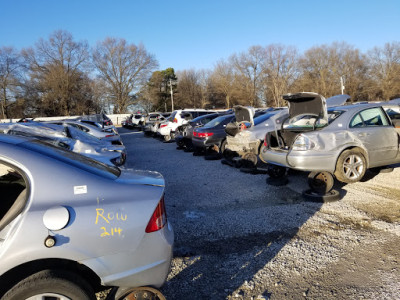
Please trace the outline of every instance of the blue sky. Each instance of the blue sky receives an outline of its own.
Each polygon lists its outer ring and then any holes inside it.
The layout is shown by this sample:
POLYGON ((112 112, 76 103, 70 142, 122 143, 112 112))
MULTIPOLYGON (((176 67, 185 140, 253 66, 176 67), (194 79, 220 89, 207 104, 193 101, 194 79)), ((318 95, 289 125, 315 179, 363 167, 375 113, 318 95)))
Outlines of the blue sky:
POLYGON ((327 0, 278 0, 274 1, 260 0, 205 0, 167 1, 137 0, 96 1, 88 0, 0 0, 0 46, 13 46, 18 49, 33 46, 41 38, 47 39, 52 32, 61 29, 70 32, 76 41, 87 40, 92 47, 108 36, 122 38, 133 44, 143 43, 146 49, 155 56, 159 63, 159 69, 172 67, 176 70, 193 69, 212 69, 219 59, 226 59, 232 54, 242 52, 255 45, 265 46, 274 43, 295 46, 302 52, 314 46, 344 41, 364 52, 376 46, 381 47, 387 42, 400 41, 400 0, 327 0))

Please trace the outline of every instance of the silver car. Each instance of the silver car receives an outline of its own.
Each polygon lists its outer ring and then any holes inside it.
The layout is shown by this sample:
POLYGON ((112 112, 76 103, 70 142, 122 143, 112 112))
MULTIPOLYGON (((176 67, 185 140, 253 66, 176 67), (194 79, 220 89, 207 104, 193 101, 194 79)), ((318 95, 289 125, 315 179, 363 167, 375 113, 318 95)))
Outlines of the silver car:
POLYGON ((110 141, 101 140, 94 137, 73 127, 56 125, 32 121, 27 123, 16 123, 0 124, 0 131, 7 134, 16 135, 31 136, 42 139, 57 146, 59 146, 74 152, 80 153, 87 156, 102 162, 106 164, 119 166, 124 164, 126 160, 126 150, 124 145, 112 145, 110 141))
POLYGON ((325 98, 315 93, 286 94, 283 98, 288 101, 289 109, 289 118, 280 124, 276 124, 276 129, 266 134, 264 143, 259 157, 265 162, 276 165, 304 171, 328 172, 334 175, 341 182, 350 183, 360 181, 368 168, 381 167, 400 162, 399 135, 391 119, 385 111, 385 103, 370 103, 339 106, 327 109, 325 98))
POLYGON ((154 291, 151 287, 159 288, 165 282, 170 266, 174 238, 173 231, 167 220, 164 201, 164 179, 158 172, 138 171, 107 166, 84 156, 49 145, 40 140, 24 137, 0 134, 0 187, 1 191, 0 212, 0 299, 95 299, 95 292, 106 287, 114 287, 112 293, 116 294, 115 299, 120 299, 133 291, 154 291), (150 287, 137 289, 144 286, 150 287))
POLYGON ((42 123, 74 127, 95 137, 106 141, 110 141, 112 144, 117 145, 123 145, 120 135, 116 132, 112 131, 111 130, 107 132, 95 125, 94 124, 86 123, 74 120, 70 120, 66 119, 67 120, 51 121, 44 122, 42 123))

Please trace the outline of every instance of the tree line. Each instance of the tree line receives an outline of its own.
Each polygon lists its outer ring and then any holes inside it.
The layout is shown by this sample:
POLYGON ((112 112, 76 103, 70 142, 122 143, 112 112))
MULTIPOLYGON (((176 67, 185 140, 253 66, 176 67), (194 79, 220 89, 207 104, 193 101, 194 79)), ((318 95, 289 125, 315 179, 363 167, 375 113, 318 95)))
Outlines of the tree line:
POLYGON ((135 110, 150 111, 171 111, 172 99, 176 108, 229 108, 238 104, 260 107, 269 106, 285 106, 282 94, 303 91, 316 92, 326 97, 340 94, 342 82, 345 93, 350 95, 352 101, 381 101, 400 97, 400 42, 387 43, 381 47, 376 46, 364 53, 345 42, 337 42, 327 45, 314 46, 301 53, 296 47, 277 44, 262 46, 256 45, 241 53, 235 53, 216 62, 212 70, 198 70, 192 69, 175 71, 172 67, 164 70, 157 70, 158 63, 154 55, 150 54, 142 44, 137 45, 128 43, 125 39, 108 37, 91 48, 86 41, 76 41, 69 32, 59 30, 51 34, 48 39, 41 39, 32 47, 20 50, 7 46, 0 47, 0 118, 9 118, 68 115, 79 115, 105 111, 109 113, 127 113, 135 110))

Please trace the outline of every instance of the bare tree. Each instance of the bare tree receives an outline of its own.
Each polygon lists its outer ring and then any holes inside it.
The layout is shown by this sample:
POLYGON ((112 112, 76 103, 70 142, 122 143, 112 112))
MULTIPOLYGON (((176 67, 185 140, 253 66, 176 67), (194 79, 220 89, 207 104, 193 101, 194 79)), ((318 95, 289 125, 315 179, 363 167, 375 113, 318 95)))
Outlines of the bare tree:
POLYGON ((239 55, 235 54, 230 57, 230 60, 236 72, 237 84, 242 87, 244 93, 242 94, 246 95, 246 99, 251 106, 261 106, 262 102, 260 98, 260 86, 262 83, 263 70, 263 66, 265 63, 265 53, 264 49, 260 46, 251 46, 248 51, 240 54, 239 55))
POLYGON ((376 94, 375 93, 376 100, 387 100, 393 97, 400 97, 400 42, 394 42, 392 43, 386 43, 383 48, 376 47, 368 52, 370 70, 369 74, 376 86, 375 90, 376 94))
POLYGON ((295 79, 297 72, 297 66, 298 58, 297 49, 291 46, 287 47, 282 45, 273 44, 266 47, 265 50, 264 74, 263 80, 266 81, 264 85, 267 89, 267 99, 272 98, 274 106, 283 106, 283 102, 282 95, 289 92, 289 88, 295 79))
POLYGON ((93 53, 93 62, 101 77, 107 84, 114 103, 114 112, 119 113, 126 113, 128 106, 135 103, 133 95, 139 91, 149 78, 153 69, 157 67, 158 63, 152 55, 148 53, 142 44, 137 46, 133 44, 128 44, 125 39, 107 38, 98 44, 93 53))
POLYGON ((212 74, 211 73, 211 77, 215 90, 220 93, 225 97, 225 108, 229 108, 232 106, 231 99, 234 92, 235 77, 232 65, 221 59, 216 65, 212 74))
POLYGON ((211 86, 210 71, 204 69, 197 72, 198 76, 198 80, 200 96, 200 106, 201 108, 205 108, 209 105, 210 91, 211 86))
POLYGON ((62 114, 67 115, 80 113, 78 106, 78 101, 86 101, 85 94, 81 92, 83 82, 88 83, 84 70, 88 67, 89 57, 88 46, 86 42, 75 42, 71 34, 65 31, 59 30, 50 35, 48 40, 41 39, 36 43, 35 48, 24 49, 22 53, 28 66, 31 84, 38 90, 44 109, 51 115, 58 115, 62 114))
POLYGON ((22 65, 20 53, 19 53, 12 47, 2 47, 0 50, 0 85, 1 93, 0 97, 1 101, 0 107, 1 111, 1 117, 4 119, 9 117, 8 109, 11 104, 16 101, 17 91, 20 85, 21 67, 22 65))
POLYGON ((189 70, 185 70, 181 71, 177 74, 178 79, 177 96, 176 98, 177 102, 177 106, 184 107, 191 107, 196 108, 201 107, 201 92, 199 82, 199 77, 197 73, 193 68, 189 70))

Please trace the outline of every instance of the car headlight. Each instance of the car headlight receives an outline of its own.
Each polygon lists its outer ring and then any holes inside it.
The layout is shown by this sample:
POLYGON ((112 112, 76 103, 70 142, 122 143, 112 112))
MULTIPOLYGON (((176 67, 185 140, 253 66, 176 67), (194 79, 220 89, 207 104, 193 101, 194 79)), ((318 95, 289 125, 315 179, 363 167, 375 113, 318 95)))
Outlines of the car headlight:
POLYGON ((315 143, 311 141, 308 137, 301 134, 299 135, 298 135, 292 146, 292 150, 299 151, 305 151, 313 149, 315 147, 315 143))

